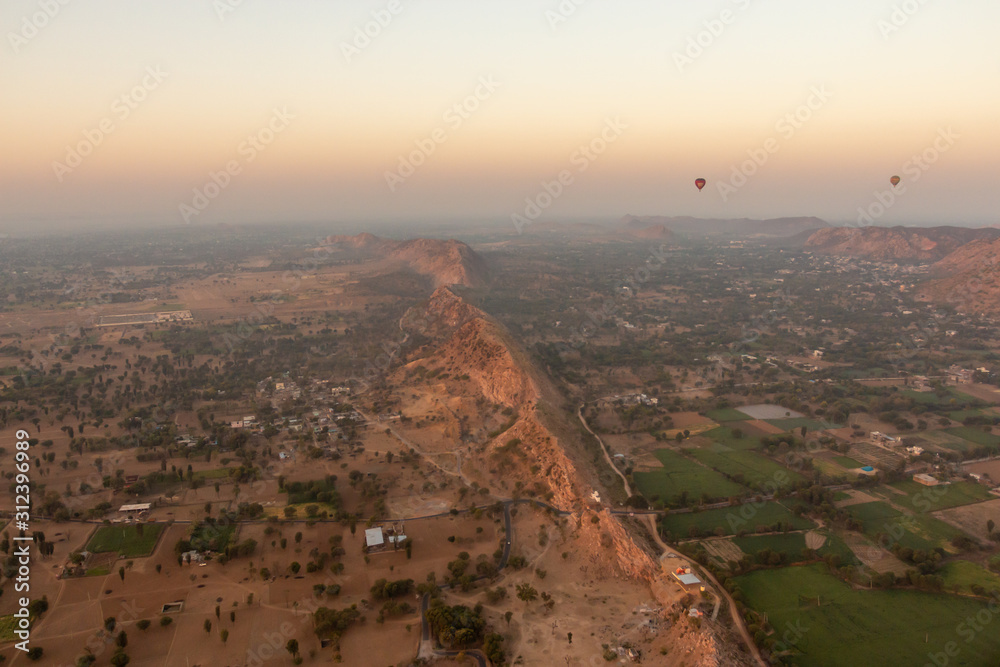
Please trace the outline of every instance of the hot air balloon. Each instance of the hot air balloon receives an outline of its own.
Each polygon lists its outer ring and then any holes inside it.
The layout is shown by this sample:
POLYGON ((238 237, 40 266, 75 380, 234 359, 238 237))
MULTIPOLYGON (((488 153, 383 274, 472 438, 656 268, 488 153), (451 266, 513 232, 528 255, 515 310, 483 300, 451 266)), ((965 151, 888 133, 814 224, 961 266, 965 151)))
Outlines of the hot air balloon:
POLYGON ((700 178, 695 181, 695 183, 699 191, 703 189, 706 185, 707 183, 706 179, 702 178, 700 178))
POLYGON ((892 176, 890 180, 891 183, 894 187, 899 185, 902 179, 898 176, 892 176))

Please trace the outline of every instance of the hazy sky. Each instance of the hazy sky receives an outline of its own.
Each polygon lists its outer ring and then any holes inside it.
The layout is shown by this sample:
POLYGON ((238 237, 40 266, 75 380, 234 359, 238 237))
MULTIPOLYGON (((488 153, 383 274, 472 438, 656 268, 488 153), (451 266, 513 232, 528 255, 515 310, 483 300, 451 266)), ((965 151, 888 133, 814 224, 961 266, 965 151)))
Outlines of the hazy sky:
POLYGON ((880 224, 925 223, 996 224, 1000 162, 1000 50, 996 37, 1000 8, 996 0, 718 0, 699 2, 616 0, 401 0, 366 2, 336 0, 5 0, 0 9, 0 225, 40 228, 50 222, 185 223, 300 220, 509 219, 513 213, 534 216, 526 197, 546 206, 541 217, 619 216, 625 213, 733 217, 816 215, 839 223, 857 220, 859 206, 879 214, 878 192, 894 173, 904 178, 896 200, 875 220, 880 224), (710 180, 702 193, 693 186, 697 176, 710 180))

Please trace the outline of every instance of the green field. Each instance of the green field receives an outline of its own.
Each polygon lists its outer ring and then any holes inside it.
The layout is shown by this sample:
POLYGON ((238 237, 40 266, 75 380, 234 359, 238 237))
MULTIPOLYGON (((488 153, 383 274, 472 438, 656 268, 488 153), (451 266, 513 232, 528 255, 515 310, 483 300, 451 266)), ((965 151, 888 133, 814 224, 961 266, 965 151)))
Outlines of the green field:
POLYGON ((970 667, 996 667, 1000 648, 1000 631, 972 632, 963 622, 981 612, 992 614, 984 602, 962 597, 905 590, 855 590, 826 572, 823 564, 754 572, 734 579, 749 607, 768 614, 769 624, 777 630, 772 639, 782 642, 784 628, 801 628, 801 637, 790 635, 788 648, 792 649, 791 664, 803 667, 824 667, 874 665, 903 665, 920 667, 932 663, 930 655, 942 654, 949 643, 954 642, 960 652, 946 664, 970 667))
POLYGON ((747 429, 737 424, 732 427, 727 426, 714 428, 701 434, 701 436, 709 438, 714 442, 727 447, 738 450, 751 450, 760 446, 759 437, 755 434, 760 432, 753 429, 754 435, 748 434, 747 429), (736 431, 738 429, 744 433, 739 437, 736 431))
POLYGON ((778 502, 768 502, 758 507, 746 505, 720 508, 698 512, 670 514, 663 517, 662 522, 663 529, 676 538, 684 538, 690 536, 692 527, 698 528, 705 534, 713 534, 720 527, 723 535, 734 535, 741 530, 755 532, 759 526, 770 527, 781 522, 787 522, 794 530, 805 530, 813 528, 815 524, 807 518, 799 517, 778 502))
POLYGON ((961 422, 968 417, 979 416, 986 414, 982 409, 968 409, 966 410, 961 410, 948 413, 948 417, 953 421, 961 422))
POLYGON ((986 433, 979 427, 957 427, 955 428, 946 429, 946 432, 981 446, 986 446, 995 449, 1000 449, 1000 436, 990 433, 986 433))
POLYGON ((724 408, 705 412, 706 416, 716 422, 733 422, 750 420, 751 417, 733 408, 724 408))
POLYGON ((802 552, 806 549, 805 537, 804 533, 790 533, 773 535, 737 537, 732 540, 744 553, 753 555, 762 550, 766 549, 784 554, 791 563, 801 560, 802 552))
POLYGON ((232 468, 228 467, 222 468, 197 471, 193 471, 193 478, 198 479, 224 479, 229 477, 232 468))
POLYGON ((124 557, 131 558, 147 556, 152 553, 160 533, 165 528, 163 524, 148 523, 142 524, 142 536, 138 534, 137 524, 124 524, 108 526, 101 526, 87 544, 86 550, 93 553, 112 552, 118 553, 124 557))
POLYGON ((787 419, 778 419, 766 420, 767 423, 781 429, 786 432, 790 432, 794 431, 797 433, 801 427, 805 426, 808 432, 815 432, 833 428, 840 428, 835 424, 827 424, 808 418, 791 418, 787 419))
POLYGON ((904 514, 895 508, 884 502, 870 502, 851 506, 846 509, 852 516, 862 522, 864 533, 873 539, 882 534, 887 535, 891 541, 897 541, 901 546, 915 549, 930 550, 938 547, 947 548, 952 538, 963 534, 960 530, 929 515, 917 514, 912 516, 904 514))
POLYGON ((892 483, 892 487, 907 494, 908 498, 898 496, 893 499, 896 504, 910 508, 915 511, 925 513, 969 504, 993 498, 986 488, 975 482, 960 482, 932 487, 927 487, 911 480, 892 483))
POLYGON ((785 486, 803 480, 800 475, 762 456, 750 451, 737 450, 721 445, 693 450, 692 455, 699 461, 710 467, 733 477, 735 481, 744 483, 760 490, 767 484, 785 486))
POLYGON ((17 621, 13 615, 9 615, 0 617, 0 643, 10 642, 15 640, 14 630, 16 629, 17 621))
POLYGON ((912 437, 915 443, 920 446, 926 448, 930 445, 944 448, 959 452, 965 452, 973 448, 975 444, 956 435, 952 434, 945 430, 920 431, 918 435, 912 437))
POLYGON ((946 590, 957 586, 964 592, 970 592, 972 585, 978 585, 989 591, 1000 591, 1000 575, 993 573, 974 563, 959 560, 947 564, 939 569, 938 574, 944 577, 946 590))
POLYGON ((664 466, 660 469, 643 472, 635 472, 634 477, 638 490, 649 500, 656 498, 665 501, 675 501, 684 490, 690 499, 695 500, 705 497, 712 499, 719 499, 742 495, 747 489, 729 480, 720 474, 671 450, 662 449, 653 453, 664 466))
POLYGON ((844 456, 833 457, 833 461, 842 467, 849 470, 863 467, 864 464, 850 457, 844 456))

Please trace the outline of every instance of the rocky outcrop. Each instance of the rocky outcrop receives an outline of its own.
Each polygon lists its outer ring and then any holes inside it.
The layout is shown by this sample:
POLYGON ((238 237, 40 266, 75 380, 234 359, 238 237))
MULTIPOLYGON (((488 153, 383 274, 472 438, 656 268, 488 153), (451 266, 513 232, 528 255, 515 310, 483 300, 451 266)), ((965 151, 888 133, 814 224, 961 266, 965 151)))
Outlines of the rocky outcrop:
POLYGON ((960 247, 977 239, 996 238, 1000 233, 993 229, 973 229, 954 227, 919 228, 907 227, 865 227, 861 228, 830 228, 815 232, 805 241, 805 249, 819 254, 860 258, 878 261, 930 262, 939 260, 960 247))
POLYGON ((975 241, 960 248, 932 266, 932 273, 942 276, 920 287, 919 294, 923 299, 953 307, 960 312, 1000 314, 1000 239, 975 241))

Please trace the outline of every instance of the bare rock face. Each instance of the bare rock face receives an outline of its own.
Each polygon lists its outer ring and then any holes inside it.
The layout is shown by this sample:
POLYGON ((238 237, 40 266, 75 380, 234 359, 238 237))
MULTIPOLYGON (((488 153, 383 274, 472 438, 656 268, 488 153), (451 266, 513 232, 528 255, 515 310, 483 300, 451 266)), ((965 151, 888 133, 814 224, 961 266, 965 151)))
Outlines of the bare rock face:
MULTIPOLYGON (((444 286, 435 291, 426 304, 409 312, 402 323, 407 331, 420 331, 426 342, 400 372, 399 383, 419 367, 436 369, 436 377, 445 377, 445 381, 434 380, 438 404, 449 402, 454 406, 443 415, 470 432, 478 433, 477 442, 463 458, 470 471, 474 470, 491 489, 505 488, 509 495, 518 487, 558 508, 588 517, 580 523, 579 539, 601 576, 613 575, 648 582, 656 576, 655 562, 634 543, 620 523, 607 511, 595 515, 590 508, 593 488, 584 482, 568 450, 541 419, 543 397, 536 370, 499 324, 444 286), (485 429, 483 412, 493 413, 499 407, 503 422, 492 421, 485 429), (483 407, 465 411, 465 422, 457 418, 454 411, 470 405, 483 407), (590 522, 590 516, 600 517, 597 523, 590 522)), ((445 432, 454 436, 460 435, 456 427, 445 432)))
POLYGON ((365 258, 372 258, 396 260, 407 265, 415 272, 432 278, 435 286, 456 285, 475 287, 484 284, 487 278, 487 270, 484 260, 465 243, 455 240, 421 239, 402 241, 381 238, 368 233, 363 233, 356 236, 330 236, 325 239, 324 246, 355 254, 365 258))
POLYGON ((862 258, 877 261, 937 261, 965 244, 980 239, 997 237, 997 229, 972 229, 953 227, 920 228, 906 227, 865 227, 861 228, 828 228, 817 231, 806 240, 805 249, 825 255, 862 258))
POLYGON ((932 266, 932 271, 941 277, 923 285, 919 291, 920 297, 929 301, 951 305, 961 312, 1000 314, 1000 239, 976 241, 965 245, 932 266))

